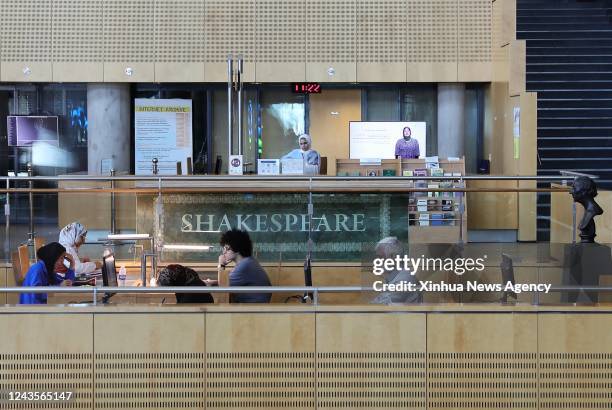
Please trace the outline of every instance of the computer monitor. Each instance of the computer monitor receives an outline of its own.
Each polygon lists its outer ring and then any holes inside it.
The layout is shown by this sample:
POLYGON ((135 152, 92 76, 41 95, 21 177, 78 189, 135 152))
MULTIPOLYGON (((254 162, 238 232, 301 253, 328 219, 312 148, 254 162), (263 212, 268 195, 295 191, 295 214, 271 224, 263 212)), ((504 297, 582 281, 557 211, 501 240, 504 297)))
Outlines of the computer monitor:
MULTIPOLYGON (((310 287, 313 285, 312 281, 311 260, 308 256, 304 264, 304 277, 305 285, 306 287, 310 287)), ((310 292, 305 292, 302 298, 302 303, 306 303, 308 299, 313 300, 313 294, 310 292)))
POLYGON ((116 287, 118 286, 116 266, 115 265, 115 259, 113 254, 110 254, 103 257, 102 269, 103 283, 104 287, 116 287))
MULTIPOLYGON (((513 263, 512 258, 508 255, 502 252, 502 260, 500 266, 501 270, 502 288, 505 288, 507 283, 509 282, 513 285, 515 284, 515 280, 513 267, 513 263)), ((516 293, 512 291, 504 291, 502 297, 501 302, 507 302, 508 296, 512 296, 514 299, 518 299, 516 293)))

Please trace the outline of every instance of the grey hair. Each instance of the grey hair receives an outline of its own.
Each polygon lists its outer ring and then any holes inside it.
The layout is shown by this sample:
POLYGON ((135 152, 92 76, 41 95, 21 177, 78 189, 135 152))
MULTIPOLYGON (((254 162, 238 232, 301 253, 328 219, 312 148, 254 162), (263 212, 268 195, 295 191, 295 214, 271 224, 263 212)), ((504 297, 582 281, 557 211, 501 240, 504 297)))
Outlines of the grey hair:
POLYGON ((395 237, 385 237, 376 244, 375 251, 377 252, 381 251, 381 252, 385 258, 388 258, 404 254, 404 247, 402 243, 395 237))

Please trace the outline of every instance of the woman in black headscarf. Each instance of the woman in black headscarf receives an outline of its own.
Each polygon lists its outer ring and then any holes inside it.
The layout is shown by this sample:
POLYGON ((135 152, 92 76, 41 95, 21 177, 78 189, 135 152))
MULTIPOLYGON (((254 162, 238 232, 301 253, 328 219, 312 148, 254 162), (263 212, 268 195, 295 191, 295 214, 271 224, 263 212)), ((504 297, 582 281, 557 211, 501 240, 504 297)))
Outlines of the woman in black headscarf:
MULTIPOLYGON (((199 277, 199 275, 193 269, 177 264, 171 264, 159 272, 157 283, 158 286, 172 286, 176 287, 181 286, 207 286, 199 277)), ((208 293, 176 293, 175 295, 178 303, 214 303, 212 296, 208 293)))
MULTIPOLYGON (((70 286, 75 277, 72 260, 62 245, 56 242, 52 242, 40 248, 37 252, 37 262, 29 268, 24 280, 22 286, 26 287, 45 286, 70 286)), ((43 293, 21 293, 20 298, 20 304, 47 304, 47 294, 43 293)))

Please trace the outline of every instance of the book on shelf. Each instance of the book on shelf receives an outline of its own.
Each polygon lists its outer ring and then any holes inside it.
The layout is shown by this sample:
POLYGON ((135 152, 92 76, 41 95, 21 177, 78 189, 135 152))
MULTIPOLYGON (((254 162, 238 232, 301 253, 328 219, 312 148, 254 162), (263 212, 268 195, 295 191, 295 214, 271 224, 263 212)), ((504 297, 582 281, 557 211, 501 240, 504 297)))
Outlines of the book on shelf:
POLYGON ((451 226, 455 225, 455 214, 451 213, 444 213, 443 216, 443 224, 446 225, 451 226))
POLYGON ((420 176, 425 177, 423 176, 428 176, 428 174, 427 169, 422 168, 418 168, 413 171, 415 176, 419 177, 420 176))
POLYGON ((453 172, 452 175, 454 177, 461 177, 462 173, 461 175, 461 172, 453 172))
POLYGON ((348 175, 349 176, 361 176, 360 171, 351 171, 353 172, 349 172, 348 175))
POLYGON ((414 175, 413 171, 411 170, 404 170, 402 173, 403 176, 407 176, 409 177, 414 175))
POLYGON ((423 213, 419 214, 419 226, 428 226, 430 225, 429 220, 429 214, 427 213, 423 213))
POLYGON ((393 169, 383 169, 382 174, 382 176, 396 176, 396 171, 393 169))
POLYGON ((441 213, 431 213, 430 218, 430 225, 433 226, 442 226, 443 224, 443 214, 441 213))
POLYGON ((408 212, 415 212, 419 209, 418 208, 416 205, 408 205, 408 212))
POLYGON ((427 201, 426 199, 419 199, 417 202, 417 209, 420 213, 422 211, 426 212, 428 210, 427 201))
POLYGON ((379 175, 379 173, 377 169, 367 169, 366 172, 366 176, 375 177, 379 175))
POLYGON ((416 225, 417 217, 416 219, 417 214, 415 213, 410 213, 408 214, 409 222, 409 226, 413 226, 416 225))
POLYGON ((441 168, 431 168, 430 171, 430 175, 433 177, 440 177, 444 176, 443 169, 441 168))

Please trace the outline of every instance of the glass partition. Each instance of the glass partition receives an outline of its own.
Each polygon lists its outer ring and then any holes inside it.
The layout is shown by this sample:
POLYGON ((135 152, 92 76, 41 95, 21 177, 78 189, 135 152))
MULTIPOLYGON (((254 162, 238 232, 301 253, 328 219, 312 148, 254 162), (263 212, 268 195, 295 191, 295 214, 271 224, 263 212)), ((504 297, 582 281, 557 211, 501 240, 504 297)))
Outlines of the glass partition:
MULTIPOLYGON (((610 301, 612 293, 593 290, 562 290, 568 286, 612 286, 612 265, 609 244, 612 240, 612 230, 604 217, 597 216, 596 244, 581 243, 579 226, 583 216, 581 204, 576 207, 566 185, 555 184, 551 189, 551 242, 536 242, 536 190, 534 181, 455 180, 451 185, 418 182, 418 177, 346 178, 234 178, 219 179, 202 177, 198 180, 161 180, 161 192, 158 180, 93 180, 35 181, 31 199, 27 181, 13 179, 9 192, 10 216, 2 215, 2 260, 10 264, 13 254, 21 244, 27 244, 30 231, 30 202, 32 206, 33 232, 45 242, 57 241, 60 228, 73 221, 80 221, 88 231, 86 241, 79 249, 80 257, 99 262, 107 249, 115 254, 119 266, 126 266, 137 279, 144 256, 147 278, 157 268, 176 263, 191 267, 207 278, 214 278, 221 248, 219 242, 221 233, 234 227, 248 232, 254 245, 254 257, 259 260, 275 286, 303 286, 309 283, 304 267, 307 260, 311 261, 310 276, 314 287, 361 287, 362 291, 347 293, 320 293, 317 302, 325 304, 358 303, 401 304, 424 303, 589 303, 610 301), (110 232, 126 234, 148 234, 152 239, 107 239, 110 232)), ((597 200, 606 211, 612 203, 609 192, 600 190, 597 200)), ((291 293, 273 296, 273 301, 282 303, 291 293)), ((8 194, 4 187, 0 200, 5 206, 8 194)), ((28 251, 33 263, 35 250, 32 245, 28 251)))

